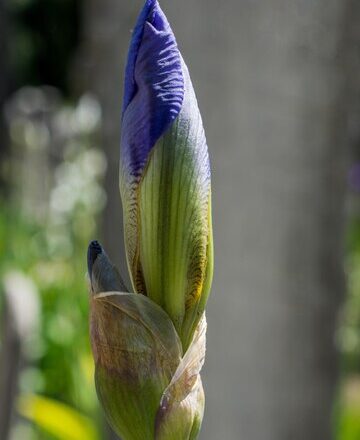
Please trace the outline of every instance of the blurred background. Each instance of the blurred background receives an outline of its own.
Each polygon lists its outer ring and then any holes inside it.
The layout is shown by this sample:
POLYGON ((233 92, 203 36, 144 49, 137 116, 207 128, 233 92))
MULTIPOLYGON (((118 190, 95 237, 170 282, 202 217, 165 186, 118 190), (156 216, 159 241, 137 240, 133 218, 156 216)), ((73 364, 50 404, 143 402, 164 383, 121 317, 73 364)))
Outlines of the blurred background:
MULTIPOLYGON (((359 440, 360 432, 360 3, 356 0, 187 0, 177 1, 163 0, 161 4, 169 19, 191 73, 205 125, 212 162, 216 269, 212 294, 208 307, 208 353, 203 375, 208 400, 201 440, 359 440)), ((96 399, 88 337, 87 313, 86 250, 89 239, 98 238, 125 274, 120 197, 118 191, 118 166, 123 70, 132 29, 143 0, 0 0, 0 440, 95 440, 116 438, 106 425, 96 399)))

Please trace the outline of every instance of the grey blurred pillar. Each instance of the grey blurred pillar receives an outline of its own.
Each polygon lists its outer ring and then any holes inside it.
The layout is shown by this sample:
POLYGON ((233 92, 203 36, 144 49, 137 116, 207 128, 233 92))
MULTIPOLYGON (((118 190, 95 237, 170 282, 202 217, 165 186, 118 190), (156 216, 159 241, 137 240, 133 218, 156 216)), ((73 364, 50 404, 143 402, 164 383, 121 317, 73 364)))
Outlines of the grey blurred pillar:
POLYGON ((9 82, 8 59, 8 43, 9 37, 7 4, 7 0, 0 0, 0 78, 0 195, 2 196, 6 195, 7 190, 6 185, 4 161, 6 160, 8 153, 8 139, 6 127, 4 119, 4 111, 3 107, 8 96, 9 92, 9 82))
MULTIPOLYGON (((337 371, 337 356, 334 344, 336 318, 343 293, 341 254, 345 147, 346 141, 346 72, 344 60, 346 17, 350 17, 347 0, 226 0, 163 0, 161 3, 171 22, 181 49, 190 69, 204 118, 212 158, 213 176, 216 271, 214 286, 208 309, 209 332, 208 354, 204 375, 207 398, 207 408, 201 438, 205 440, 327 440, 331 438, 330 421, 337 371)), ((85 34, 91 54, 88 70, 92 86, 102 101, 104 112, 104 147, 110 159, 106 185, 109 201, 104 218, 104 240, 112 257, 124 267, 120 213, 117 184, 122 74, 131 29, 143 1, 90 0, 86 5, 87 16, 85 34)))
POLYGON ((329 440, 331 436, 331 416, 337 373, 337 355, 334 342, 337 312, 344 292, 341 255, 344 175, 346 148, 346 115, 345 38, 348 2, 343 0, 294 0, 290 1, 230 0, 223 2, 212 0, 184 1, 180 2, 162 1, 170 18, 194 81, 203 113, 212 158, 213 176, 216 276, 208 310, 208 352, 204 375, 207 400, 207 407, 201 439, 252 440, 329 440))
POLYGON ((225 2, 204 0, 194 1, 184 0, 180 6, 178 2, 163 2, 176 32, 178 40, 191 71, 204 117, 212 158, 213 176, 216 272, 213 291, 208 310, 209 332, 208 356, 204 374, 207 400, 207 410, 201 439, 288 440, 327 440, 331 438, 331 415, 336 379, 337 355, 334 344, 336 317, 343 291, 341 253, 345 146, 346 140, 346 94, 343 46, 348 2, 343 0, 282 1, 230 0, 225 2))

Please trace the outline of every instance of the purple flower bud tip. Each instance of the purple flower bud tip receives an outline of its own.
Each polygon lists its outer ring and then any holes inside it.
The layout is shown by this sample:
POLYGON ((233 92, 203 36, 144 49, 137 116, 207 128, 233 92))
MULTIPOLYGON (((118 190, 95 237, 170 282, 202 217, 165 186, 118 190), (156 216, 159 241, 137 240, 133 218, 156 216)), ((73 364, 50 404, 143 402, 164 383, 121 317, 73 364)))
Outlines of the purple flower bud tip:
POLYGON ((95 240, 90 242, 88 249, 87 258, 88 272, 90 277, 91 277, 93 266, 95 262, 98 257, 103 251, 102 247, 101 246, 98 241, 95 240))

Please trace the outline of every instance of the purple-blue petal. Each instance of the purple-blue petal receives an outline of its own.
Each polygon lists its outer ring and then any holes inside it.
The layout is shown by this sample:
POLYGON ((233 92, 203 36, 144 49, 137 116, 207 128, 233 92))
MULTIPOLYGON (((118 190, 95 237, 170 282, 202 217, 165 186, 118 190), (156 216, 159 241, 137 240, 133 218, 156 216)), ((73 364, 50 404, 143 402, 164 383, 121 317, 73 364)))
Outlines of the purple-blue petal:
POLYGON ((134 76, 135 67, 137 56, 143 35, 144 25, 150 15, 151 12, 154 7, 156 0, 147 0, 141 12, 138 17, 137 22, 133 31, 132 37, 128 53, 128 56, 125 74, 125 83, 124 92, 123 113, 136 92, 137 87, 135 83, 134 76))
POLYGON ((184 82, 181 64, 181 58, 174 35, 165 16, 156 0, 147 0, 134 30, 130 47, 125 77, 125 88, 122 127, 122 157, 123 165, 131 175, 137 176, 141 173, 146 163, 150 151, 160 137, 177 117, 181 109, 184 93, 184 82))

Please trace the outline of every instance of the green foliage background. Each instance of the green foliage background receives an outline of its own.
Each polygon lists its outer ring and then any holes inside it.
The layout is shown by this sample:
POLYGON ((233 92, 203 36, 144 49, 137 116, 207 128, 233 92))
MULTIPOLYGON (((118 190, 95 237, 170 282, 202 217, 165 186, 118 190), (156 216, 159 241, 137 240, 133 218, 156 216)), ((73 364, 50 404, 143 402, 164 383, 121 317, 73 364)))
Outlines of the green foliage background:
MULTIPOLYGON (((90 129, 74 130, 70 128, 63 141, 64 148, 56 159, 58 163, 54 168, 54 180, 49 183, 49 207, 42 215, 30 214, 19 191, 22 181, 17 176, 16 166, 8 175, 9 195, 0 200, 0 281, 11 271, 20 271, 33 281, 39 293, 41 308, 40 330, 34 335, 28 348, 29 362, 21 377, 19 411, 23 418, 17 423, 13 439, 43 439, 90 440, 102 437, 103 424, 95 393, 93 381, 93 367, 88 338, 88 304, 86 274, 86 251, 89 240, 98 235, 97 226, 104 203, 101 182, 105 167, 97 134, 99 126, 94 123, 90 129), (58 209, 57 202, 68 191, 76 196, 65 210, 58 209)), ((9 101, 13 99, 10 93, 29 85, 36 86, 49 85, 56 88, 59 99, 53 121, 69 121, 81 117, 84 101, 79 103, 72 92, 71 75, 81 35, 81 16, 84 5, 78 0, 11 0, 8 4, 9 32, 12 36, 8 39, 9 79, 9 101)), ((342 356, 342 376, 338 401, 333 413, 337 440, 356 440, 360 438, 360 377, 360 223, 359 208, 351 211, 347 234, 345 266, 349 286, 346 303, 340 322, 338 341, 342 356)), ((31 132, 38 136, 42 129, 30 118, 22 128, 10 116, 9 121, 11 151, 17 151, 19 143, 30 150, 33 146, 26 135, 21 142, 23 133, 31 132)), ((352 205, 358 203, 358 195, 353 194, 352 205)))

